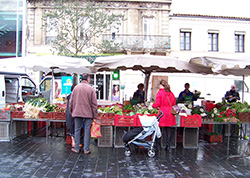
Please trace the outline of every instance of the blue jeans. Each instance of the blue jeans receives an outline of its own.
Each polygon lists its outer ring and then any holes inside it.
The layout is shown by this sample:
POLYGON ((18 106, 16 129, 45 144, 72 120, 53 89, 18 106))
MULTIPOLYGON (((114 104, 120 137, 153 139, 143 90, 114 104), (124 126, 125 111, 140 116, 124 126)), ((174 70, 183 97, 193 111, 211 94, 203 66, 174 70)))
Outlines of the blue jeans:
POLYGON ((77 117, 75 117, 75 146, 75 150, 79 151, 80 139, 80 135, 83 121, 84 123, 84 133, 83 146, 83 150, 85 151, 89 151, 90 141, 90 130, 92 123, 93 119, 89 118, 77 117))

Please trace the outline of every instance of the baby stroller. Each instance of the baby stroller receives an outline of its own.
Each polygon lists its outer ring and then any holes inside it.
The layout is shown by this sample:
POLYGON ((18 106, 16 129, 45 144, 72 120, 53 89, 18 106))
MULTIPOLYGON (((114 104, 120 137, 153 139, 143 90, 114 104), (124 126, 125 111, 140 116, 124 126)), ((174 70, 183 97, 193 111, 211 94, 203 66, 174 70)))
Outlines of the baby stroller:
POLYGON ((145 116, 147 115, 140 116, 139 114, 139 118, 141 122, 142 126, 143 127, 135 128, 127 132, 123 135, 123 140, 125 143, 125 156, 130 156, 131 154, 131 152, 129 146, 132 142, 134 145, 141 146, 142 146, 148 150, 148 156, 152 158, 153 157, 155 156, 155 152, 154 145, 156 137, 156 135, 159 139, 161 136, 161 132, 159 127, 159 123, 160 119, 163 115, 163 113, 161 110, 157 117, 155 116, 145 116), (146 138, 151 135, 152 135, 152 139, 151 141, 147 141, 146 138))

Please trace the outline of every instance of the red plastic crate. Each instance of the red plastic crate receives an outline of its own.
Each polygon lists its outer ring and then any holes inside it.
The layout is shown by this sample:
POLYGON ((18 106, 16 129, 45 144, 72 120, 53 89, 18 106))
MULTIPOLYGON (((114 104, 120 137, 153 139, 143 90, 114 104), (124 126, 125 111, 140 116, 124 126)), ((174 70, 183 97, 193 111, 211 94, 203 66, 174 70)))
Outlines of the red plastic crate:
POLYGON ((222 142, 223 137, 221 136, 223 135, 210 135, 204 134, 204 140, 208 141, 209 142, 222 142))
POLYGON ((238 114, 239 120, 242 122, 250 122, 250 113, 248 112, 242 112, 238 114))
POLYGON ((181 125, 179 126, 184 127, 201 127, 201 122, 202 118, 201 115, 195 114, 193 115, 187 115, 187 117, 183 116, 181 116, 181 125))
POLYGON ((99 118, 98 116, 97 121, 97 122, 104 126, 113 126, 115 122, 115 118, 99 118))
POLYGON ((102 125, 107 126, 114 125, 115 115, 114 113, 98 113, 98 115, 97 122, 101 124, 102 125))
POLYGON ((65 120, 66 118, 66 113, 64 112, 53 112, 53 118, 56 120, 65 120))
POLYGON ((205 110, 211 112, 212 110, 212 109, 216 107, 216 104, 212 103, 210 103, 206 102, 205 105, 205 110))
POLYGON ((10 111, 8 110, 0 110, 0 121, 3 120, 10 120, 10 111))
POLYGON ((135 116, 137 115, 132 116, 128 116, 122 115, 124 116, 119 115, 115 115, 115 126, 129 126, 127 127, 132 126, 136 126, 136 118, 135 116))
POLYGON ((98 105, 98 108, 102 108, 111 107, 109 105, 98 105))
POLYGON ((115 118, 115 114, 113 113, 98 113, 98 118, 108 119, 113 118, 115 118))
POLYGON ((24 118, 24 111, 11 111, 11 117, 14 118, 24 118))
POLYGON ((39 114, 39 118, 41 118, 44 119, 42 118, 47 119, 52 119, 54 117, 53 112, 40 112, 39 114))

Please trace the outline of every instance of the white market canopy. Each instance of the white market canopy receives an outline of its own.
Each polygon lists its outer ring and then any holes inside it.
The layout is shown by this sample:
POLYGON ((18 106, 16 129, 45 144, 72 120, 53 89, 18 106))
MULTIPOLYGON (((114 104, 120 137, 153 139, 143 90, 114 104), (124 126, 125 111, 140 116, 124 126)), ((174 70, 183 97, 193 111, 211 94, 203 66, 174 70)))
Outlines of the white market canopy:
POLYGON ((203 67, 199 65, 195 64, 190 64, 186 62, 173 57, 167 56, 160 56, 150 55, 144 54, 146 55, 122 55, 103 57, 99 57, 94 61, 93 65, 96 71, 108 71, 121 70, 125 70, 129 69, 142 71, 145 75, 146 74, 153 72, 158 72, 179 73, 193 73, 208 74, 212 74, 212 71, 208 68, 210 67, 203 67))
POLYGON ((116 56, 100 57, 96 58, 96 59, 93 64, 95 70, 98 71, 104 71, 125 70, 129 69, 134 70, 138 70, 144 73, 145 75, 145 91, 147 91, 148 87, 149 79, 152 72, 157 72, 180 73, 194 73, 207 74, 211 74, 213 73, 209 67, 202 66, 197 64, 191 64, 185 61, 180 60, 176 58, 168 56, 158 56, 146 54, 144 55, 120 55, 116 56))
POLYGON ((81 74, 86 73, 91 73, 91 71, 92 65, 85 59, 69 57, 63 56, 49 55, 46 55, 42 56, 30 56, 20 57, 14 58, 0 59, 0 68, 23 68, 35 71, 35 72, 40 71, 47 72, 45 73, 52 72, 52 88, 51 92, 52 92, 50 100, 52 100, 52 96, 54 96, 54 77, 54 73, 62 72, 69 73, 81 74))
POLYGON ((9 68, 7 67, 14 68, 23 68, 32 70, 36 72, 36 71, 51 72, 57 72, 74 73, 78 74, 87 73, 91 73, 91 71, 92 65, 86 59, 69 57, 63 56, 49 55, 46 55, 42 56, 30 56, 24 57, 10 58, 0 59, 0 67, 3 68, 9 68))
POLYGON ((250 74, 250 67, 249 69, 250 63, 250 56, 236 55, 224 56, 226 55, 222 55, 218 57, 212 56, 206 56, 194 57, 189 60, 189 63, 193 64, 197 64, 204 67, 208 67, 211 68, 214 73, 219 74, 226 75, 245 76, 249 76, 250 74))

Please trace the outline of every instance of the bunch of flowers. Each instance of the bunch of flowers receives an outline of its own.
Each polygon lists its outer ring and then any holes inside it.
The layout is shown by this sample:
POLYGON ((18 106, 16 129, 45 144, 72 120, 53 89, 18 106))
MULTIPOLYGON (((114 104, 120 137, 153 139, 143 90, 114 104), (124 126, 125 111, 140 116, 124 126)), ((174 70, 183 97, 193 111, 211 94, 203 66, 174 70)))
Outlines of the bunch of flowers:
POLYGON ((211 112, 210 113, 210 117, 216 122, 223 122, 223 118, 218 109, 217 108, 213 108, 211 112))
POLYGON ((233 109, 228 108, 226 111, 222 111, 220 114, 221 116, 228 117, 236 117, 236 109, 233 108, 233 109))
POLYGON ((199 106, 195 106, 197 107, 193 107, 191 112, 192 116, 194 114, 198 114, 202 116, 203 117, 207 116, 207 113, 206 113, 204 108, 199 106))
POLYGON ((231 108, 233 109, 228 108, 226 111, 222 111, 220 114, 222 117, 224 122, 239 122, 239 119, 235 118, 237 117, 237 112, 235 108, 231 108))

